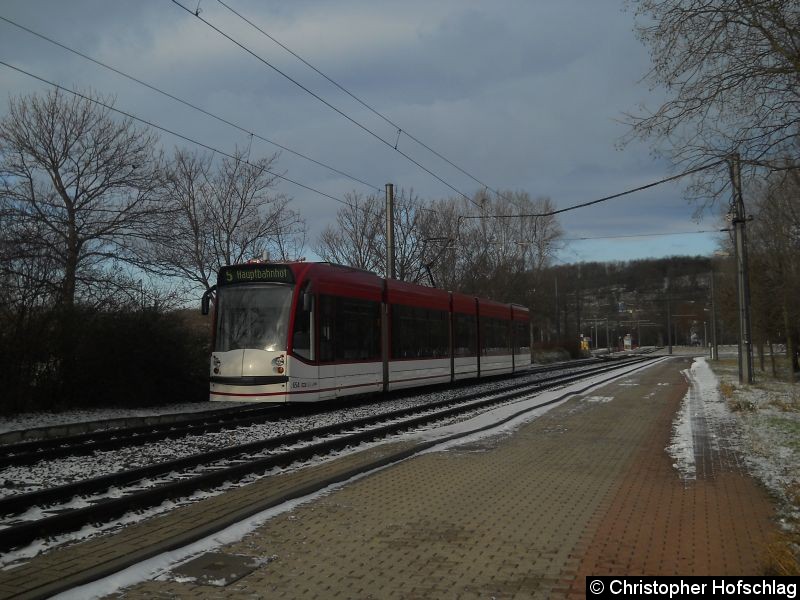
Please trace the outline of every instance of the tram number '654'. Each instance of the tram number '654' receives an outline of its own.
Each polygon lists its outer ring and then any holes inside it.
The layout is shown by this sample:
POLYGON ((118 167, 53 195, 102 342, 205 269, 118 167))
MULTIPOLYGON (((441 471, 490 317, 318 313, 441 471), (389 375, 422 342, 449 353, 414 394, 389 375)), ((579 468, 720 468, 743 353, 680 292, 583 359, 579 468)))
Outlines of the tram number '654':
POLYGON ((303 389, 317 386, 317 381, 311 381, 309 382, 305 381, 291 381, 291 389, 303 389))

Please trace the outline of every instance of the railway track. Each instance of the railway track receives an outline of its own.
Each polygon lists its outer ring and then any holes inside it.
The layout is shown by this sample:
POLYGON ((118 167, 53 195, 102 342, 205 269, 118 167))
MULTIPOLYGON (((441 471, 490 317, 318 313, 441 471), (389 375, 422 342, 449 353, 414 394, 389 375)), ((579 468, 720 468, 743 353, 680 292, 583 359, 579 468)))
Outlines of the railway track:
MULTIPOLYGON (((4 552, 39 539, 65 534, 91 523, 110 522, 129 512, 156 506, 165 501, 187 496, 199 490, 206 490, 253 475, 259 475, 276 468, 282 468, 333 452, 437 422, 484 410, 497 405, 513 402, 544 390, 648 360, 638 357, 585 368, 578 373, 549 375, 534 381, 515 382, 500 387, 489 394, 485 391, 459 394, 446 400, 402 409, 203 453, 28 493, 16 494, 0 499, 0 551, 4 552)), ((542 402, 541 407, 555 401, 542 402)))
MULTIPOLYGON (((101 429, 86 433, 33 440, 9 444, 0 445, 0 467, 31 465, 39 461, 74 456, 89 455, 97 451, 105 451, 137 446, 164 439, 203 434, 268 422, 276 421, 331 410, 325 402, 301 405, 273 405, 239 406, 204 412, 195 416, 181 415, 180 420, 171 419, 167 422, 145 424, 136 426, 101 429)), ((597 359, 588 359, 581 361, 575 361, 568 366, 530 368, 524 375, 537 374, 575 368, 585 364, 597 364, 597 359)), ((357 405, 364 402, 358 399, 346 399, 337 403, 337 408, 357 405)))

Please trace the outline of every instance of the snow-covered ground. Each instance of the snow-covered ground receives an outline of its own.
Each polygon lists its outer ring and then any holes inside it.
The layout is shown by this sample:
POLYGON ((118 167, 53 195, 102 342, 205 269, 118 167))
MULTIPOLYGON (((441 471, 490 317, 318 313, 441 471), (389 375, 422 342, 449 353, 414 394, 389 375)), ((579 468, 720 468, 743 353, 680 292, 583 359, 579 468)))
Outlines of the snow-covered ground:
MULTIPOLYGON (((22 413, 6 417, 0 417, 0 434, 13 431, 18 431, 69 424, 122 419, 133 417, 148 417, 156 415, 178 414, 196 412, 219 410, 228 405, 217 402, 205 401, 203 402, 173 404, 135 409, 115 408, 76 409, 59 412, 36 412, 22 413)), ((233 405, 242 403, 229 403, 233 405)))
POLYGON ((767 373, 755 371, 756 383, 747 387, 739 384, 736 358, 724 358, 719 361, 708 361, 704 358, 697 358, 690 369, 684 372, 692 386, 673 423, 673 436, 667 449, 683 479, 694 479, 696 466, 694 459, 695 428, 698 417, 703 418, 713 447, 733 450, 740 456, 749 472, 762 482, 779 503, 780 519, 785 529, 797 532, 800 528, 800 385, 777 380, 767 373))

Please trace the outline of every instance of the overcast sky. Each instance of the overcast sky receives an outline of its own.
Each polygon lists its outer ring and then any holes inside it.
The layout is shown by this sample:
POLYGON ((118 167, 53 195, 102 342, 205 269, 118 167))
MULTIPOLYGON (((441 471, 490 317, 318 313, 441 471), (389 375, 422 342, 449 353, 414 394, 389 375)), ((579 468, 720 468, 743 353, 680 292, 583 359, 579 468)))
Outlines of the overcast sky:
MULTIPOLYGON (((621 192, 671 175, 668 164, 652 159, 649 145, 617 146, 626 129, 619 120, 642 103, 655 109, 660 96, 640 81, 649 68, 648 52, 634 36, 634 17, 621 0, 419 1, 296 0, 291 2, 224 0, 230 6, 408 132, 493 189, 527 191, 532 197, 547 196, 560 208, 621 192)), ((253 132, 334 167, 381 189, 390 182, 429 200, 457 195, 454 191, 169 0, 129 2, 102 0, 3 0, 0 15, 236 123, 253 132)), ((115 107, 229 153, 251 147, 251 157, 270 155, 278 148, 218 122, 0 20, 0 59, 65 87, 116 96, 115 107)), ((214 0, 180 0, 210 22, 362 125, 424 165, 459 191, 472 196, 480 185, 434 156, 363 107, 214 0)), ((560 216, 566 239, 720 229, 716 214, 693 222, 694 207, 683 200, 680 182, 560 216)), ((570 242, 559 261, 614 260, 682 254, 710 254, 717 247, 715 234, 690 234, 570 242)), ((374 190, 283 151, 278 164, 286 176, 338 198, 353 190, 366 194, 374 190)), ((307 219, 310 230, 309 248, 341 204, 283 181, 280 191, 293 198, 293 207, 307 219)), ((8 97, 46 90, 48 86, 0 65, 0 115, 6 115, 8 97)), ((176 145, 192 148, 192 144, 161 132, 160 140, 170 151, 176 145)))

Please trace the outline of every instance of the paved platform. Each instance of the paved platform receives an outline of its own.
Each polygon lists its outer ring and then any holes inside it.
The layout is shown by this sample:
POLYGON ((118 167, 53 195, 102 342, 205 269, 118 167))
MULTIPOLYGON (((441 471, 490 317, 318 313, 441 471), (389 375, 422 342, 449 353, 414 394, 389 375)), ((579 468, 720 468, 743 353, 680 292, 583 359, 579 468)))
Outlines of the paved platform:
MULTIPOLYGON (((697 480, 683 481, 666 453, 673 417, 688 389, 682 372, 692 359, 675 357, 565 403, 514 431, 443 451, 419 455, 379 471, 274 518, 240 540, 214 550, 214 556, 205 556, 205 569, 235 569, 237 562, 248 565, 234 577, 192 579, 190 565, 116 593, 117 598, 525 598, 584 597, 584 577, 589 574, 732 575, 760 574, 762 554, 774 530, 772 504, 763 489, 743 471, 737 458, 719 445, 703 442, 702 419, 698 419, 697 480)), ((96 560, 100 552, 140 551, 158 542, 164 528, 202 518, 213 520, 215 512, 242 510, 254 494, 278 494, 283 487, 297 486, 297 478, 329 477, 407 448, 389 445, 282 478, 261 482, 125 530, 121 534, 50 553, 0 577, 0 593, 30 588, 30 578, 68 577, 76 562, 96 560)))

